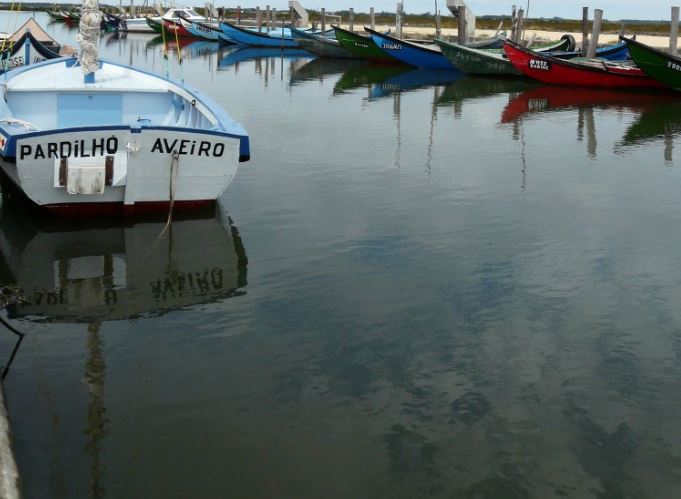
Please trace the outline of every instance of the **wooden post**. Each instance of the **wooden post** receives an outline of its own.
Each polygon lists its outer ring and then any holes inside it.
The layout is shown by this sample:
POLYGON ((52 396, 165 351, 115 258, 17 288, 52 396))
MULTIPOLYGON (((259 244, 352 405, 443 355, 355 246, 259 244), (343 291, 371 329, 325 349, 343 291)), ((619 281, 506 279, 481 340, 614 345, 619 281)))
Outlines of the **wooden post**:
POLYGON ((262 13, 259 7, 260 6, 256 6, 256 24, 259 32, 262 31, 262 13))
POLYGON ((266 31, 269 33, 271 25, 271 13, 270 6, 266 5, 265 21, 266 31))
POLYGON ((592 32, 591 40, 588 48, 587 57, 591 58, 595 57, 596 50, 598 45, 598 40, 600 33, 602 21, 603 13, 603 9, 594 9, 594 16, 592 32))
POLYGON ((524 9, 520 8, 521 9, 518 9, 517 19, 516 38, 515 42, 519 44, 522 40, 523 36, 524 13, 524 9))
POLYGON ((619 35, 619 37, 624 36, 625 33, 626 25, 623 21, 620 26, 619 35))
POLYGON ((276 13, 276 8, 272 8, 271 21, 272 25, 272 29, 276 29, 276 20, 277 22, 276 13))
POLYGON ((441 20, 439 12, 438 11, 435 15, 435 34, 436 38, 441 38, 441 20))
POLYGON ((402 35, 402 10, 403 6, 402 2, 398 2, 397 4, 396 11, 396 37, 401 39, 402 35))
POLYGON ((459 6, 457 11, 458 29, 458 39, 457 41, 459 45, 465 45, 466 39, 466 21, 465 23, 466 7, 464 6, 459 6))
POLYGON ((371 29, 375 29, 375 14, 374 7, 371 7, 370 10, 370 25, 371 29))
POLYGON ((326 29, 325 9, 326 8, 321 8, 321 29, 323 33, 326 29))
POLYGON ((235 19, 237 25, 240 25, 241 21, 241 6, 237 6, 236 15, 235 19))
POLYGON ((679 7, 677 6, 671 8, 671 18, 670 41, 670 53, 675 56, 677 53, 678 29, 679 27, 679 7))
POLYGON ((517 19, 517 15, 516 6, 514 5, 512 6, 511 25, 511 35, 510 39, 515 42, 516 40, 517 19))
POLYGON ((353 8, 349 8, 349 30, 352 31, 354 30, 354 10, 353 8))
POLYGON ((588 38, 589 34, 589 7, 583 7, 582 26, 582 55, 585 56, 587 55, 589 42, 588 38))

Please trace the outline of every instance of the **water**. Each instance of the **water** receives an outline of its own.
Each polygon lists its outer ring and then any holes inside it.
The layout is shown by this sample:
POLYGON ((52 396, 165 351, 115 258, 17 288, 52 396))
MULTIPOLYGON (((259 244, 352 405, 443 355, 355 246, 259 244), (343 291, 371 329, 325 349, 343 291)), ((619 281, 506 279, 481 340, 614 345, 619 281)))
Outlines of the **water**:
MULTIPOLYGON (((0 262, 0 280, 22 285, 33 303, 8 310, 11 323, 26 333, 4 383, 27 497, 279 497, 676 498, 681 486, 680 380, 681 376, 681 248, 678 150, 681 98, 542 87, 519 81, 444 78, 442 74, 311 59, 299 53, 252 58, 254 54, 193 43, 185 47, 181 71, 174 50, 166 63, 152 36, 102 37, 103 56, 180 78, 209 93, 246 127, 251 136, 252 160, 241 168, 219 205, 217 216, 177 221, 171 237, 155 242, 164 222, 141 221, 133 225, 37 222, 8 202, 0 214, 0 247, 11 248, 0 262)), ((8 358, 16 338, 0 331, 1 362, 8 358)), ((48 23, 60 40, 73 44, 74 31, 48 23)))

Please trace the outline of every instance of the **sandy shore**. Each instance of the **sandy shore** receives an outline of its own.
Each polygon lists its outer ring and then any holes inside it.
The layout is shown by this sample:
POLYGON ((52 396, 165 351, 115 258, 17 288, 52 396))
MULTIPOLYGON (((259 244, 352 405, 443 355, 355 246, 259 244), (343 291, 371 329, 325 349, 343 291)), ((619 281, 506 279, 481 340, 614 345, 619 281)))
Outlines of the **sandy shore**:
MULTIPOLYGON (((404 38, 433 37, 435 32, 434 27, 416 27, 406 26, 402 28, 404 38)), ((669 36, 659 36, 637 35, 637 40, 645 44, 655 47, 664 48, 669 46, 669 36)), ((535 34, 538 41, 547 40, 558 40, 563 36, 564 32, 559 32, 535 30, 527 30, 524 38, 529 39, 535 34)), ((618 41, 618 34, 601 34, 599 37, 599 44, 610 44, 618 41)), ((458 29, 442 28, 442 36, 446 38, 452 37, 457 38, 458 29)), ((496 30, 486 30, 480 29, 476 31, 476 37, 492 37, 496 32, 496 30)), ((377 25, 375 29, 382 31, 390 29, 394 34, 394 26, 381 25, 377 25)), ((581 44, 582 33, 569 33, 574 37, 578 44, 581 44)), ((361 31, 361 25, 354 24, 355 31, 361 31)), ((624 34, 631 35, 629 32, 624 34)))

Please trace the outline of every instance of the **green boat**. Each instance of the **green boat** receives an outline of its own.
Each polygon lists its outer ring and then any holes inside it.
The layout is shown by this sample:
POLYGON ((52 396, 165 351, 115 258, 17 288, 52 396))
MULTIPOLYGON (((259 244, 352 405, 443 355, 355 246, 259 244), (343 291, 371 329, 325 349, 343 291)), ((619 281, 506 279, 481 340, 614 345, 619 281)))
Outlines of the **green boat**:
POLYGON ((397 61, 388 55, 375 44, 369 36, 364 36, 341 28, 333 25, 336 38, 341 46, 354 55, 359 58, 377 61, 396 63, 397 61))
MULTIPOLYGON (((523 74, 515 68, 505 56, 502 49, 479 49, 463 46, 440 39, 434 40, 440 47, 443 53, 452 64, 461 71, 471 74, 494 76, 520 76, 523 74)), ((563 53, 574 48, 574 39, 569 35, 565 35, 557 42, 544 43, 533 48, 539 52, 563 53)))
POLYGON ((149 27, 153 30, 158 33, 162 33, 162 23, 156 21, 149 17, 145 17, 146 21, 149 27))
POLYGON ((520 76, 523 74, 515 68, 508 59, 504 57, 500 51, 494 50, 475 49, 438 39, 434 40, 440 47, 442 52, 453 65, 460 70, 470 74, 502 76, 520 76))
POLYGON ((677 90, 681 90, 681 58, 651 47, 632 39, 620 36, 620 39, 626 43, 629 51, 630 56, 637 66, 649 76, 665 85, 669 86, 677 90))

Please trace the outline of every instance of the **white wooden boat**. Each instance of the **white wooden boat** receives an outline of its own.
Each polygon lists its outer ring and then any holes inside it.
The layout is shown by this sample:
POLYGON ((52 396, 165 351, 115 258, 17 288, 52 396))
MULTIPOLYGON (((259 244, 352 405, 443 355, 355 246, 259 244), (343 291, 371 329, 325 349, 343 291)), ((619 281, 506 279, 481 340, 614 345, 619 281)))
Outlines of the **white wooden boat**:
POLYGON ((120 213, 131 214, 148 211, 183 210, 214 203, 232 181, 239 163, 250 158, 249 140, 246 131, 214 102, 198 91, 155 75, 123 65, 98 60, 97 53, 101 16, 95 0, 85 0, 80 26, 80 52, 77 58, 60 58, 8 71, 3 78, 3 98, 0 102, 0 170, 4 188, 15 187, 35 204, 58 213, 72 214, 120 213))

